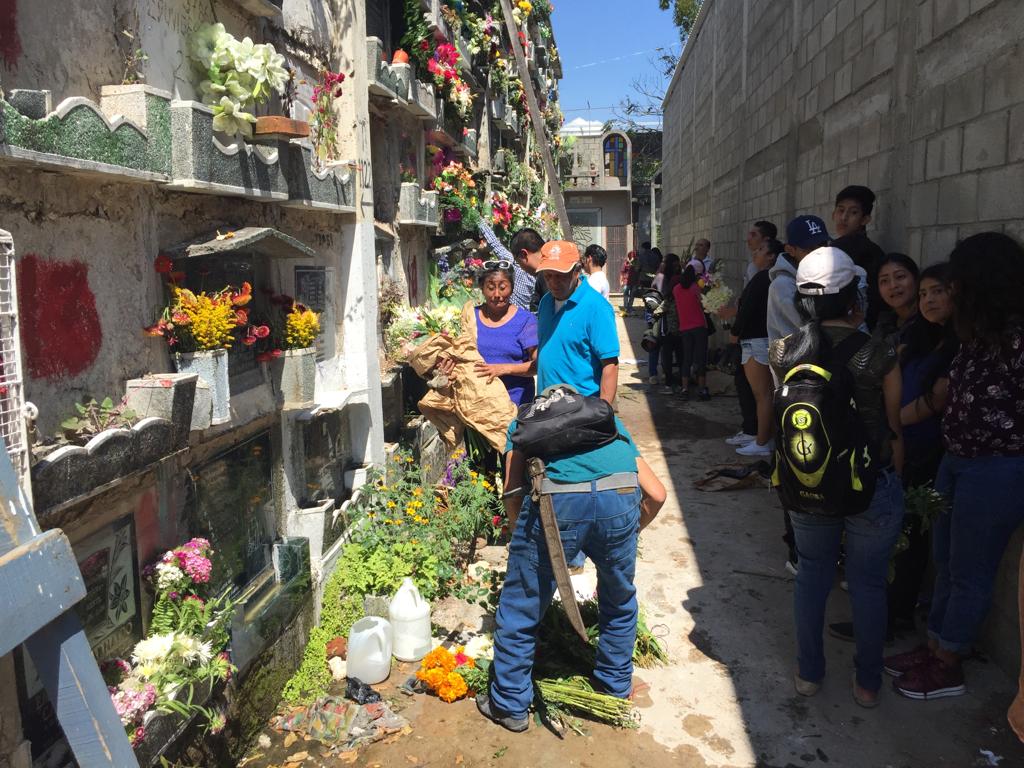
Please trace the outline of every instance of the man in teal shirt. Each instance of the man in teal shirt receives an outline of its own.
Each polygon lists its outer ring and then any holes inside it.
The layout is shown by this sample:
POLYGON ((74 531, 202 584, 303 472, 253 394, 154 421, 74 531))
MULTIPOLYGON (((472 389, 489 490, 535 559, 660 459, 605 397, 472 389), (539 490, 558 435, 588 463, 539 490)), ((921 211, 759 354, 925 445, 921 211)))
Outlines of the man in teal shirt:
MULTIPOLYGON (((600 632, 593 677, 596 689, 623 698, 630 696, 638 609, 634 579, 641 496, 637 480, 638 450, 620 421, 615 420, 624 439, 595 449, 548 459, 545 492, 551 495, 567 562, 584 552, 597 565, 600 632)), ((537 627, 552 598, 555 581, 540 522, 539 509, 525 493, 525 460, 508 442, 505 501, 513 531, 507 573, 496 617, 494 677, 487 694, 476 697, 480 713, 508 729, 520 733, 528 728, 528 710, 533 698, 532 672, 537 627)), ((597 395, 611 404, 615 396, 619 347, 612 305, 580 279, 579 253, 574 243, 555 241, 543 245, 538 272, 543 272, 549 291, 538 308, 539 341, 538 389, 565 383, 584 395, 597 395)))

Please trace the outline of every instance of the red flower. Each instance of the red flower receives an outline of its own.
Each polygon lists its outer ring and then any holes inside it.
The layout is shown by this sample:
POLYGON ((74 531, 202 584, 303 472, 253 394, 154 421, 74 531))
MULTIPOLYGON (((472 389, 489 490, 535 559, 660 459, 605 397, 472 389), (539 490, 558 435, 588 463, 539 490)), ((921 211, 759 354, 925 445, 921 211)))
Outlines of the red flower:
POLYGON ((258 354, 256 357, 256 362, 268 362, 281 356, 282 352, 280 349, 276 349, 258 354))
POLYGON ((248 310, 242 309, 236 309, 235 312, 236 324, 241 327, 248 323, 248 310))
POLYGON ((500 515, 494 515, 492 518, 492 526, 496 527, 501 524, 502 519, 500 515))
POLYGON ((167 274, 172 272, 173 268, 173 259, 169 256, 165 254, 161 254, 154 260, 154 267, 156 272, 160 274, 167 274))
POLYGON ((237 307, 245 306, 252 298, 252 288, 249 282, 243 282, 240 290, 236 293, 232 293, 232 304, 237 307))
POLYGON ((419 46, 422 51, 428 51, 430 47, 429 39, 424 38, 420 43, 419 46))
POLYGON ((253 331, 256 337, 260 339, 268 337, 270 333, 269 327, 265 325, 262 325, 253 327, 253 331))

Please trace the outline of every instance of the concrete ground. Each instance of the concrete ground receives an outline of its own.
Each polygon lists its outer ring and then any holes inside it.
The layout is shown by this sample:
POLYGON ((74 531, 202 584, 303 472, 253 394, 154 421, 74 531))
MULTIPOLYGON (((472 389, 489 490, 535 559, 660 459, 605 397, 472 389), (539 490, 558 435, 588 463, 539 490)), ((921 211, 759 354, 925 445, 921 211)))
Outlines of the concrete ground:
MULTIPOLYGON (((965 667, 969 691, 966 696, 929 702, 914 702, 885 689, 878 709, 862 710, 851 698, 853 645, 827 637, 828 674, 820 694, 808 699, 794 693, 795 643, 792 620, 792 578, 786 571, 780 507, 768 489, 705 493, 692 486, 708 467, 740 458, 722 441, 738 429, 738 406, 728 378, 713 373, 709 382, 715 397, 711 402, 683 402, 646 383, 646 354, 639 345, 643 322, 633 318, 620 322, 621 352, 619 412, 645 457, 670 490, 668 500, 658 519, 642 534, 637 580, 641 599, 673 659, 669 667, 637 674, 651 686, 641 731, 677 754, 698 752, 707 765, 776 767, 809 765, 930 768, 934 766, 1024 765, 1024 749, 1006 725, 1005 712, 1015 692, 1014 682, 993 664, 970 662, 965 667)), ((847 595, 837 587, 830 598, 830 621, 850 619, 847 595)), ((917 638, 901 638, 892 650, 912 648, 917 638)))

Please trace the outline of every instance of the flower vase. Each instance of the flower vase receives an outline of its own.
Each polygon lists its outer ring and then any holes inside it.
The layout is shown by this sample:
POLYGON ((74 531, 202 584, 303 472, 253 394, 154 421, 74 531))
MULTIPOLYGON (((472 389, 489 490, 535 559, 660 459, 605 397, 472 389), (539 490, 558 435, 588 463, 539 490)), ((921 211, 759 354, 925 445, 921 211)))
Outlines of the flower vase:
POLYGON ((191 353, 178 353, 174 357, 176 367, 179 373, 195 373, 208 386, 212 402, 210 424, 215 425, 230 422, 230 398, 228 352, 225 348, 191 353))
POLYGON ((307 348, 287 350, 279 357, 272 361, 272 376, 279 403, 283 405, 304 406, 312 404, 315 398, 316 350, 313 346, 307 348))

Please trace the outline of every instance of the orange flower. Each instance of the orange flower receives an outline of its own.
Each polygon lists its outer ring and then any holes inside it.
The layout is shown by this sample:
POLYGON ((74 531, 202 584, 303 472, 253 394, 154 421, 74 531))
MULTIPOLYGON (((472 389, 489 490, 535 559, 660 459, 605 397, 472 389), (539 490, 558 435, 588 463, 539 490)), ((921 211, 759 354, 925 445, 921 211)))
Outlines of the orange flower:
POLYGON ((249 282, 243 282, 240 291, 232 294, 231 301, 234 306, 239 307, 246 305, 252 299, 252 288, 249 282))
POLYGON ((465 696, 468 692, 468 687, 461 675, 456 672, 450 672, 446 677, 444 683, 439 686, 435 689, 438 696, 441 700, 450 703, 455 701, 465 696))
POLYGON ((420 669, 429 670, 437 668, 442 669, 447 673, 454 670, 456 666, 455 657, 446 649, 442 647, 438 647, 427 654, 422 661, 420 669))

